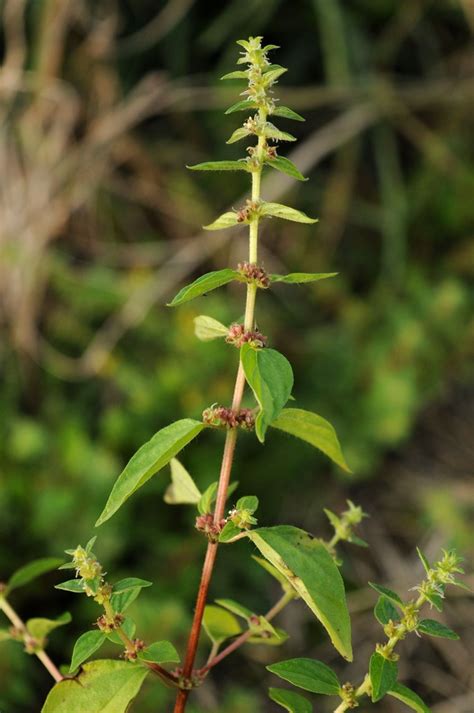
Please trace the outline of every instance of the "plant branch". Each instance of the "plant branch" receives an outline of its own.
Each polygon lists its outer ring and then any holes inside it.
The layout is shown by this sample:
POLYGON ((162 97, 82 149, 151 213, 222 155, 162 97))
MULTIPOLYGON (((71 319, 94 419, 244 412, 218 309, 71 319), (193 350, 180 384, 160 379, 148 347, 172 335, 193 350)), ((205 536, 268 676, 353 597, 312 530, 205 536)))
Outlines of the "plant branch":
MULTIPOLYGON (((0 608, 4 613, 16 629, 21 633, 25 643, 35 641, 28 631, 26 625, 4 597, 0 597, 0 608)), ((56 666, 52 661, 47 653, 42 649, 37 649, 34 653, 57 683, 64 678, 56 666)))

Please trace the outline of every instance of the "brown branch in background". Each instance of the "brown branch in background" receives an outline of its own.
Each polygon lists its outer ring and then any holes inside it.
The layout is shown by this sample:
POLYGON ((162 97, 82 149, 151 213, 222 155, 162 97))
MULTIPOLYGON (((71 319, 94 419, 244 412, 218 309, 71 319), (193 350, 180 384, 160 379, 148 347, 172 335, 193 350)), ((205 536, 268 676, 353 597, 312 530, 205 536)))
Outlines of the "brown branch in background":
POLYGON ((196 0, 169 0, 163 9, 144 27, 138 31, 118 41, 117 53, 121 56, 126 56, 138 52, 142 52, 158 42, 175 27, 191 8, 196 0))

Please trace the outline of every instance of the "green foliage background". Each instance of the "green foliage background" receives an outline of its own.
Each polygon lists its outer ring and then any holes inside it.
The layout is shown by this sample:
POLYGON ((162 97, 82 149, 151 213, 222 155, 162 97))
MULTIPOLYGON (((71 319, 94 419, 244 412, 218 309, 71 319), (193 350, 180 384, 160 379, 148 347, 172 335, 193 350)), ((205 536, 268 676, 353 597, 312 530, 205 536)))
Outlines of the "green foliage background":
MULTIPOLYGON (((243 290, 238 284, 171 311, 163 306, 185 282, 205 271, 235 264, 246 255, 245 233, 203 235, 199 229, 248 191, 246 175, 190 175, 183 166, 207 159, 237 158, 241 149, 224 143, 240 119, 222 115, 240 90, 217 80, 235 64, 237 38, 259 34, 281 47, 277 61, 291 70, 279 82, 279 96, 308 120, 291 129, 299 137, 298 157, 311 181, 287 187, 278 175, 270 185, 286 202, 321 218, 316 228, 271 221, 262 238, 262 259, 268 271, 339 271, 340 277, 307 287, 278 286, 258 298, 259 327, 294 365, 296 403, 333 421, 355 475, 350 480, 309 449, 273 432, 264 449, 253 438, 241 437, 235 469, 242 492, 259 495, 261 524, 286 522, 326 533, 321 507, 339 508, 349 496, 373 516, 363 536, 373 542, 372 553, 344 551, 355 618, 355 638, 362 655, 372 627, 366 578, 406 578, 406 588, 415 584, 412 553, 422 538, 428 548, 453 543, 470 556, 469 520, 474 509, 470 428, 474 424, 472 374, 474 245, 472 239, 474 182, 472 12, 468 2, 372 0, 234 0, 218 4, 187 0, 81 3, 34 0, 25 3, 26 39, 22 46, 21 21, 3 20, 4 76, 1 93, 0 277, 1 457, 0 579, 31 558, 57 554, 88 539, 111 486, 129 456, 159 428, 182 416, 198 417, 211 402, 228 403, 238 354, 220 345, 197 343, 191 320, 202 311, 228 324, 243 311, 243 290), (53 88, 60 94, 52 113, 48 104, 53 88)), ((115 580, 126 574, 150 578, 156 585, 143 594, 134 616, 151 639, 169 638, 183 647, 204 549, 189 512, 162 503, 168 475, 160 474, 100 531, 96 551, 115 580)), ((197 697, 191 713, 267 711, 261 663, 292 655, 332 656, 317 626, 300 609, 283 621, 292 635, 283 652, 245 651, 220 669, 197 697)), ((53 590, 54 575, 14 599, 22 616, 72 611, 75 623, 51 636, 51 655, 67 663, 74 640, 98 614, 91 603, 53 590)), ((49 683, 44 672, 13 643, 0 650, 0 708, 7 713, 38 711, 49 683)), ((450 713, 470 711, 468 657, 460 656, 442 687, 434 684, 450 653, 423 642, 417 655, 432 668, 407 664, 404 674, 433 703, 451 699, 450 713)), ((233 596, 262 612, 271 604, 276 592, 240 544, 221 553, 213 595, 233 596)), ((219 434, 205 435, 185 452, 183 460, 202 488, 216 478, 222 440, 219 434)), ((167 692, 146 688, 138 707, 144 712, 166 708, 167 692)), ((466 619, 468 601, 460 598, 450 615, 459 628, 466 619)))

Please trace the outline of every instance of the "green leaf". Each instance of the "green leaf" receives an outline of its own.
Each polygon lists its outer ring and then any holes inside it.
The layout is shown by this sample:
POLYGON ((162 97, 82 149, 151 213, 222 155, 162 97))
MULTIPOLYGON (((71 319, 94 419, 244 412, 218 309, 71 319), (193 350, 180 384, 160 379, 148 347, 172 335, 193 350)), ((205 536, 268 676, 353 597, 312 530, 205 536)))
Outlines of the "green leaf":
POLYGON ((33 638, 41 642, 50 632, 59 627, 67 624, 71 622, 72 618, 70 613, 68 612, 53 620, 45 618, 32 618, 27 621, 26 624, 27 629, 33 638))
MULTIPOLYGON (((276 627, 272 627, 274 633, 270 633, 269 629, 263 629, 261 634, 254 634, 247 639, 247 643, 268 646, 281 646, 290 637, 283 629, 276 627)), ((264 617, 260 617, 260 619, 264 619, 264 617)))
POLYGON ((220 644, 229 638, 239 635, 243 631, 236 617, 231 613, 220 607, 212 605, 207 605, 205 609, 203 620, 203 627, 211 641, 216 644, 220 644))
POLYGON ((272 216, 296 222, 311 224, 318 222, 318 219, 313 219, 306 215, 305 213, 282 204, 264 202, 260 209, 260 214, 264 216, 272 216))
POLYGON ((211 341, 217 338, 225 338, 229 331, 227 327, 218 321, 206 315, 199 315, 198 317, 194 318, 195 334, 198 339, 202 341, 211 341))
POLYGON ((281 156, 276 157, 276 158, 265 161, 265 164, 300 181, 307 181, 309 178, 304 177, 291 160, 281 156))
POLYGON ((276 428, 290 434, 303 440, 320 450, 343 469, 349 472, 351 472, 345 460, 335 431, 331 424, 323 418, 317 414, 300 409, 296 409, 289 408, 283 410, 277 419, 271 423, 271 427, 276 428))
POLYGON ((247 137, 247 136, 251 135, 251 133, 248 129, 244 127, 240 127, 234 131, 230 137, 226 142, 228 144, 232 144, 247 137))
POLYGON ((208 171, 248 171, 248 165, 246 159, 241 159, 234 161, 230 160, 207 162, 200 163, 195 165, 186 166, 189 170, 208 171))
POLYGON ((251 388, 260 407, 260 410, 256 419, 255 428, 258 439, 263 443, 265 438, 265 432, 272 421, 277 418, 290 396, 293 385, 293 374, 291 366, 287 359, 276 350, 266 348, 257 350, 245 343, 241 349, 241 360, 247 382, 251 388))
POLYGON ((269 695, 270 699, 291 713, 312 713, 313 709, 311 703, 301 695, 289 690, 274 688, 269 688, 269 695))
POLYGON ((416 548, 419 559, 422 563, 426 573, 430 572, 430 564, 428 560, 420 548, 416 548))
MULTIPOLYGON (((211 512, 213 503, 216 499, 218 483, 215 481, 209 485, 201 497, 197 505, 198 512, 202 515, 211 512)), ((238 481, 233 481, 235 482, 231 483, 227 490, 227 499, 235 491, 238 486, 238 481)))
POLYGON ((99 649, 106 640, 106 636, 102 631, 96 630, 98 631, 88 631, 81 635, 77 640, 74 646, 69 672, 72 673, 85 661, 99 649))
POLYGON ((369 581, 369 586, 380 594, 384 596, 398 606, 403 608, 403 601, 397 593, 390 589, 381 585, 376 584, 369 581))
POLYGON ((259 505, 259 499, 255 496, 246 496, 239 498, 236 504, 236 510, 248 510, 252 514, 257 510, 259 505))
POLYGON ((339 274, 337 273, 300 273, 296 272, 285 275, 272 274, 270 277, 272 282, 281 282, 289 284, 300 284, 313 282, 333 277, 339 274))
POLYGON ((226 115, 229 114, 240 111, 245 111, 254 109, 258 109, 258 105, 251 101, 247 100, 242 100, 237 102, 227 109, 225 112, 226 115))
POLYGON ((369 672, 372 692, 371 697, 372 702, 374 703, 382 699, 389 690, 392 689, 397 680, 398 670, 396 662, 391 661, 375 652, 371 657, 369 667, 369 672))
POLYGON ((191 283, 182 288, 167 306, 174 307, 182 304, 222 286, 238 278, 238 274, 235 270, 229 269, 210 272, 201 276, 191 283))
POLYGON ((399 700, 417 713, 431 713, 430 709, 416 693, 404 685, 397 682, 388 692, 389 695, 399 700))
POLYGON ((350 619, 345 596, 344 585, 339 569, 323 543, 304 531, 291 526, 279 526, 250 530, 247 535, 260 551, 289 582, 326 629, 334 646, 345 659, 352 660, 350 619))
POLYGON ((252 555, 252 559, 254 560, 264 569, 275 579, 280 583, 284 592, 292 591, 297 599, 298 596, 286 577, 281 574, 276 567, 275 567, 268 561, 255 555, 252 555))
POLYGON ((13 638, 10 633, 9 630, 5 629, 0 629, 0 642, 10 640, 13 638))
POLYGON ((320 661, 307 658, 295 658, 267 666, 267 669, 281 678, 298 687, 311 692, 327 695, 339 695, 340 684, 336 675, 333 670, 320 661))
POLYGON ((279 66, 274 67, 276 68, 266 71, 263 77, 263 86, 267 87, 274 83, 280 76, 288 71, 286 68, 279 66))
POLYGON ((179 663, 180 659, 179 655, 172 643, 168 641, 158 641, 160 642, 155 642, 148 646, 141 652, 138 655, 140 659, 151 662, 160 664, 165 663, 179 663))
POLYGON ((231 211, 223 214, 219 216, 216 220, 209 224, 202 227, 206 230, 212 231, 230 228, 240 224, 237 219, 237 213, 231 211))
POLYGON ((275 126, 270 122, 266 122, 263 131, 263 135, 268 139, 272 139, 276 141, 287 141, 292 142, 297 140, 297 138, 287 132, 282 131, 275 126))
POLYGON ((172 458, 170 462, 171 468, 171 482, 166 491, 164 497, 164 501, 168 504, 197 504, 201 497, 201 493, 194 482, 192 478, 182 464, 176 458, 172 458))
POLYGON ((442 612, 443 608, 443 598, 438 594, 432 593, 434 594, 425 593, 425 595, 427 599, 430 603, 438 612, 442 612))
POLYGON ((153 583, 139 578, 132 577, 128 577, 121 580, 113 585, 113 592, 116 593, 123 592, 132 589, 139 588, 143 588, 147 587, 152 586, 153 583))
POLYGON ((180 451, 204 429, 204 423, 188 418, 175 422, 159 431, 135 453, 124 469, 114 485, 105 507, 97 522, 96 527, 101 525, 106 521, 123 505, 125 501, 149 480, 155 474, 166 465, 180 451))
POLYGON ((220 78, 221 80, 236 79, 248 79, 248 70, 244 71, 240 71, 235 71, 228 73, 224 75, 220 78))
MULTIPOLYGON (((129 639, 133 639, 135 635, 136 631, 136 625, 134 621, 130 618, 126 618, 121 625, 121 629, 126 635, 129 639)), ((106 634, 107 639, 113 643, 122 647, 123 649, 124 644, 117 630, 114 630, 106 634)))
POLYGON ((113 593, 110 600, 111 605, 116 613, 123 614, 130 605, 136 600, 142 590, 141 586, 121 592, 117 593, 113 593))
POLYGON ((63 564, 64 560, 56 558, 42 558, 33 561, 23 566, 14 572, 7 583, 7 591, 11 591, 29 583, 38 577, 46 573, 56 569, 63 564))
POLYGON ((247 621, 255 614, 246 607, 233 600, 229 599, 219 599, 215 601, 219 606, 227 610, 236 615, 241 617, 247 621))
POLYGON ((55 586, 56 589, 80 594, 84 592, 84 584, 82 580, 75 579, 73 580, 68 580, 55 586))
POLYGON ((397 610, 391 601, 384 596, 380 596, 374 608, 374 615, 378 622, 384 627, 391 619, 394 623, 400 620, 400 616, 397 610))
POLYGON ((136 697, 148 673, 148 669, 128 662, 105 660, 99 660, 86 663, 78 676, 73 679, 66 679, 56 684, 50 692, 42 709, 42 713, 108 713, 126 713, 132 700, 136 697))
POLYGON ((242 530, 235 525, 232 521, 228 521, 220 533, 218 538, 219 542, 223 543, 227 543, 237 536, 241 534, 242 530))
POLYGON ((434 637, 447 638, 445 639, 457 640, 460 638, 458 634, 443 624, 433 619, 425 619, 420 621, 417 627, 417 632, 421 634, 426 634, 434 637))
POLYGON ((297 121, 304 122, 305 118, 291 109, 285 106, 277 106, 272 112, 272 116, 277 116, 297 121))

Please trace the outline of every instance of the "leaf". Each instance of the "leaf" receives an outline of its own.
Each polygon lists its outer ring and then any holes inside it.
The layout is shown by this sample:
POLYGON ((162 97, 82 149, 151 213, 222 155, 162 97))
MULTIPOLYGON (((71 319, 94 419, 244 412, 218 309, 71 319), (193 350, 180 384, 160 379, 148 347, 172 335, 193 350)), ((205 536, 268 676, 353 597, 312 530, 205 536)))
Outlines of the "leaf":
POLYGON ((318 219, 313 219, 306 215, 305 213, 282 204, 263 202, 260 209, 260 214, 264 216, 272 216, 296 222, 311 224, 318 222, 318 219))
POLYGON ((221 80, 236 79, 247 79, 248 77, 248 70, 244 71, 235 71, 228 73, 224 75, 220 78, 221 80))
POLYGON ((189 473, 180 462, 180 461, 173 457, 170 462, 171 468, 171 482, 166 491, 164 497, 164 501, 168 504, 197 504, 201 498, 201 494, 189 473))
POLYGON ((46 573, 56 569, 64 563, 63 559, 53 558, 42 558, 33 561, 23 566, 14 572, 7 583, 7 591, 11 591, 29 583, 38 577, 46 573))
POLYGON ((292 142, 298 140, 294 136, 286 132, 282 131, 275 126, 270 122, 266 122, 263 131, 263 135, 268 139, 272 139, 276 141, 287 141, 292 142))
POLYGON ((279 156, 275 158, 270 160, 266 160, 265 164, 300 181, 307 181, 309 178, 304 177, 291 160, 290 160, 285 157, 279 156))
POLYGON ((45 618, 34 618, 30 619, 25 623, 28 631, 32 637, 40 642, 43 641, 48 634, 55 629, 71 622, 72 618, 70 613, 68 612, 53 620, 45 618))
POLYGON ((144 667, 121 661, 103 660, 97 660, 85 664, 78 676, 73 679, 66 679, 56 684, 50 692, 42 709, 42 713, 99 713, 126 713, 132 700, 136 697, 149 671, 144 667))
POLYGON ((417 632, 421 634, 426 634, 435 637, 457 640, 460 638, 458 634, 443 624, 433 619, 425 619, 420 621, 417 627, 417 632))
POLYGON ((141 586, 121 592, 117 593, 113 593, 110 600, 111 605, 116 613, 123 614, 128 607, 136 600, 139 595, 141 591, 141 586))
POLYGON ((300 409, 296 409, 289 408, 283 410, 277 419, 271 423, 271 427, 276 428, 290 434, 303 440, 320 450, 343 469, 349 472, 351 472, 345 460, 335 431, 331 424, 323 418, 317 414, 300 409))
POLYGON ((418 713, 431 713, 430 709, 416 693, 409 688, 402 684, 396 683, 388 692, 388 694, 404 703, 404 704, 418 713))
POLYGON ((211 341, 217 338, 222 338, 226 337, 229 331, 227 327, 218 321, 206 315, 199 315, 198 317, 194 318, 195 332, 196 337, 202 341, 211 341))
MULTIPOLYGON (((218 485, 218 481, 214 481, 216 482, 211 483, 205 491, 197 504, 198 511, 201 515, 206 514, 212 511, 212 505, 216 498, 218 485)), ((238 481, 234 481, 234 482, 230 484, 227 490, 227 499, 235 491, 239 484, 238 481)))
POLYGON ((203 228, 207 230, 212 231, 230 228, 240 224, 237 219, 237 213, 231 211, 223 214, 210 224, 203 226, 203 228))
POLYGON ((246 496, 239 498, 236 504, 236 510, 248 510, 252 514, 258 509, 259 503, 257 496, 246 496))
POLYGON ((219 599, 215 601, 219 606, 229 611, 234 614, 243 618, 247 621, 255 614, 246 607, 233 600, 229 599, 219 599))
POLYGON ((73 580, 68 580, 55 586, 56 589, 81 594, 84 592, 84 584, 82 580, 75 579, 73 580))
POLYGON ((247 643, 268 646, 281 646, 290 637, 283 629, 276 627, 272 627, 274 632, 272 633, 268 630, 263 630, 261 634, 254 634, 247 639, 247 643))
POLYGON ((274 578, 282 585, 284 592, 288 592, 290 591, 294 592, 296 599, 298 596, 289 582, 286 577, 281 574, 278 569, 265 559, 259 557, 255 555, 252 555, 252 559, 253 559, 274 578))
POLYGON ((248 129, 244 127, 240 127, 234 131, 230 137, 226 142, 228 144, 232 144, 247 137, 247 136, 251 135, 251 133, 248 129))
POLYGON ((327 695, 339 695, 340 684, 336 675, 333 670, 320 661, 307 658, 295 658, 267 666, 267 669, 281 678, 298 687, 311 692, 327 695))
POLYGON ((81 635, 77 640, 74 646, 69 672, 71 673, 78 669, 80 665, 96 652, 106 640, 106 635, 101 631, 88 631, 81 635))
POLYGON ((220 607, 212 605, 206 605, 203 620, 203 627, 211 641, 216 644, 220 644, 227 639, 235 636, 241 633, 242 629, 236 617, 231 613, 220 607))
POLYGON ((305 118, 291 109, 285 106, 277 106, 272 112, 272 116, 277 116, 297 121, 304 122, 305 118))
POLYGON ((301 695, 289 690, 274 688, 269 688, 269 698, 291 713, 312 713, 313 709, 311 703, 301 695))
POLYGON ((337 566, 323 543, 301 529, 290 526, 279 526, 250 530, 247 535, 260 551, 289 582, 326 629, 334 646, 345 659, 352 660, 351 636, 350 620, 346 600, 343 581, 337 566))
POLYGON ((390 589, 381 585, 375 584, 371 582, 368 582, 369 586, 380 594, 384 596, 398 606, 403 608, 403 601, 397 593, 390 589))
POLYGON ((422 563, 426 573, 430 572, 430 564, 428 560, 420 548, 416 548, 419 559, 422 563))
POLYGON ((0 643, 4 641, 10 640, 13 639, 9 630, 5 629, 0 629, 0 643))
POLYGON ((237 536, 241 534, 242 530, 235 525, 232 521, 228 521, 225 525, 221 531, 219 535, 218 541, 222 543, 227 543, 237 536))
POLYGON ((139 653, 139 658, 143 660, 160 664, 165 663, 179 663, 180 659, 179 655, 172 643, 168 641, 158 641, 160 642, 155 642, 145 648, 146 649, 139 653))
POLYGON ((267 87, 274 83, 280 76, 288 71, 285 67, 277 66, 275 68, 265 72, 263 79, 263 86, 267 87))
POLYGON ((225 112, 226 115, 239 111, 245 111, 253 109, 258 109, 258 105, 251 101, 247 100, 242 100, 237 102, 227 109, 225 112))
POLYGON ((289 284, 300 284, 313 282, 333 277, 339 274, 337 273, 300 273, 296 272, 285 275, 272 274, 270 277, 272 282, 281 282, 289 284))
POLYGON ((255 424, 255 430, 258 438, 263 444, 265 437, 265 432, 272 421, 277 418, 290 396, 293 385, 293 374, 291 366, 287 359, 276 350, 266 348, 257 350, 245 343, 241 349, 241 361, 247 382, 251 388, 260 407, 255 424))
POLYGON ((229 269, 209 272, 201 276, 191 283, 182 288, 167 306, 174 307, 182 304, 222 286, 238 278, 238 274, 235 270, 229 269))
POLYGON ((236 160, 237 161, 230 160, 207 162, 200 163, 195 165, 186 166, 189 170, 208 171, 240 171, 238 170, 248 171, 248 165, 246 159, 236 160))
POLYGON ((394 623, 400 620, 400 616, 397 610, 390 600, 384 596, 380 596, 374 609, 374 615, 378 622, 384 627, 391 619, 394 623))
POLYGON ((398 670, 396 662, 391 661, 375 652, 371 657, 369 667, 369 672, 372 692, 371 697, 372 702, 374 703, 382 699, 389 690, 392 689, 397 680, 398 670))
POLYGON ((130 578, 125 578, 113 585, 113 592, 116 593, 123 592, 128 590, 138 588, 143 588, 147 587, 152 586, 153 583, 143 579, 132 577, 128 577, 130 578))
POLYGON ((443 599, 440 594, 431 593, 433 594, 425 593, 425 595, 427 599, 430 603, 438 612, 442 612, 443 608, 443 599))
POLYGON ((111 517, 124 503, 127 499, 141 487, 155 474, 161 469, 180 451, 204 429, 205 425, 201 422, 187 418, 173 423, 157 432, 154 436, 137 451, 128 463, 116 481, 103 511, 96 523, 96 527, 101 525, 111 517))

